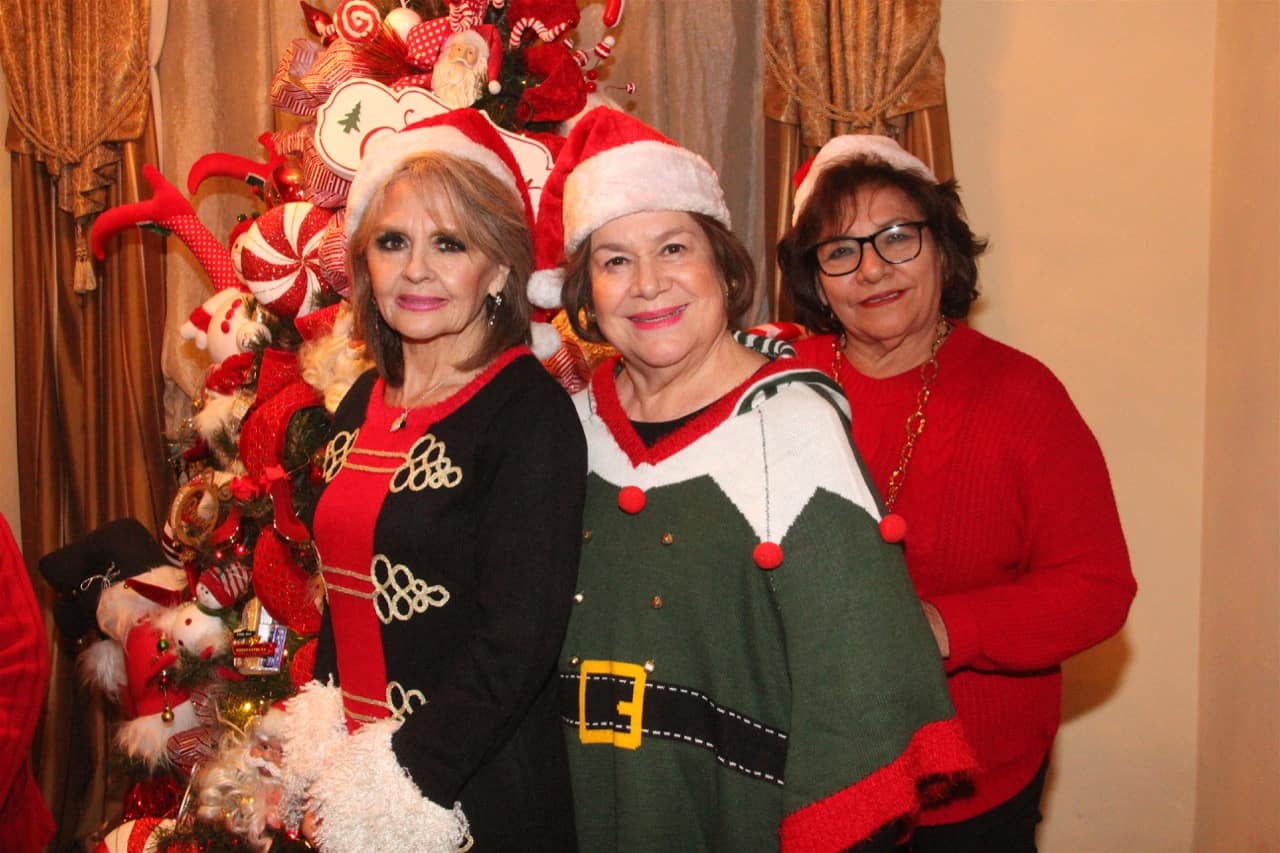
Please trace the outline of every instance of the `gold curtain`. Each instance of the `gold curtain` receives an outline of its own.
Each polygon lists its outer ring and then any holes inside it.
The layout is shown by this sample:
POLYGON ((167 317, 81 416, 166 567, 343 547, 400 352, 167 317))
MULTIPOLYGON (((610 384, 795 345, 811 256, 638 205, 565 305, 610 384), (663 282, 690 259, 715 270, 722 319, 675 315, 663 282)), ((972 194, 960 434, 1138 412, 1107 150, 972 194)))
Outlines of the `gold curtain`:
MULTIPOLYGON (((157 532, 174 485, 166 464, 162 432, 159 351, 164 313, 162 241, 154 235, 130 234, 112 248, 97 291, 86 287, 83 236, 92 213, 151 194, 141 177, 141 163, 157 158, 149 114, 147 57, 149 0, 7 0, 0 21, 0 55, 8 86, 12 118, 6 140, 12 155, 14 295, 19 473, 23 549, 28 563, 114 518, 133 515, 157 532)), ((53 670, 45 718, 33 749, 36 773, 59 828, 56 849, 97 827, 118 795, 108 795, 106 779, 106 723, 101 704, 80 687, 74 673, 72 647, 50 629, 53 670)), ((41 584, 47 605, 51 593, 41 584)))
POLYGON ((140 138, 147 118, 149 71, 147 47, 148 0, 114 0, 110 4, 91 0, 6 0, 4 15, 0 17, 0 57, 9 86, 10 119, 19 136, 16 142, 10 136, 11 150, 32 155, 55 179, 57 207, 79 220, 106 207, 105 189, 110 185, 120 151, 110 142, 140 138))
MULTIPOLYGON (((853 132, 890 135, 927 163, 942 181, 953 176, 945 97, 945 68, 938 42, 941 0, 766 0, 765 65, 763 103, 766 120, 766 239, 772 271, 776 241, 790 223, 792 190, 789 176, 831 137, 853 132)), ((780 320, 791 316, 774 273, 772 295, 780 320)))

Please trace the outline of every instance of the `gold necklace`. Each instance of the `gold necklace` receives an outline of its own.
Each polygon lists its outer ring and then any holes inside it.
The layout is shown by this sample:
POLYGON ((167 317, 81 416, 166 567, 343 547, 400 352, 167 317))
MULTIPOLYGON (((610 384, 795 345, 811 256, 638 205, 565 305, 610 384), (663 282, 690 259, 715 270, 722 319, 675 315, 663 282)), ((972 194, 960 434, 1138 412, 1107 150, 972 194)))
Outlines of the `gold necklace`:
POLYGON ((437 390, 447 385, 452 377, 447 377, 428 387, 423 391, 413 397, 407 404, 402 400, 402 411, 391 424, 389 431, 393 432, 398 431, 406 426, 411 410, 437 390))
MULTIPOLYGON (((953 329, 953 325, 949 319, 940 316, 928 359, 920 367, 921 387, 917 395, 915 411, 905 420, 905 440, 900 452, 897 466, 890 476, 884 502, 887 513, 882 519, 879 526, 882 538, 891 543, 903 541, 906 533, 906 522, 901 515, 893 512, 917 440, 924 430, 926 423, 924 411, 931 394, 931 386, 938 373, 937 353, 953 329)), ((839 383, 840 366, 844 358, 845 334, 841 334, 833 343, 832 377, 839 383)))

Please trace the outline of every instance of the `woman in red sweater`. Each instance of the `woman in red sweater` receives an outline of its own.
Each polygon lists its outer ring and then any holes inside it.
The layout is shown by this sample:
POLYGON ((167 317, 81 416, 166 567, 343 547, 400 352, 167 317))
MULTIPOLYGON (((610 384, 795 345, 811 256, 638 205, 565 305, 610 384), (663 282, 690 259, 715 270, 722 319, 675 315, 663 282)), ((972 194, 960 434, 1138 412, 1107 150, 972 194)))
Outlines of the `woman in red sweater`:
POLYGON ((907 849, 914 852, 1035 851, 1035 830, 1050 748, 1060 720, 1061 662, 1120 630, 1136 589, 1105 463, 1098 444, 1059 381, 1041 363, 962 324, 977 293, 977 258, 987 246, 968 227, 954 180, 940 184, 924 164, 886 137, 855 135, 833 138, 801 172, 792 228, 779 245, 779 263, 799 321, 820 334, 797 343, 801 356, 839 381, 853 405, 853 437, 887 506, 881 534, 904 545, 906 560, 948 672, 952 699, 981 765, 971 792, 925 814, 907 849))

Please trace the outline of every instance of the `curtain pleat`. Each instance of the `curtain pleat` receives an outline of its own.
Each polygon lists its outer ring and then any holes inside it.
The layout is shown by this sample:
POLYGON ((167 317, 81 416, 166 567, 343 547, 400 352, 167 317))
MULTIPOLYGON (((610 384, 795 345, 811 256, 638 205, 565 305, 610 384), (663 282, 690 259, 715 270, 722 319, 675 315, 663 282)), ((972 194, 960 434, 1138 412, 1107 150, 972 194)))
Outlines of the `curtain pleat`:
MULTIPOLYGON (((7 0, 0 22, 0 54, 10 95, 11 121, 6 140, 12 159, 16 389, 18 460, 23 549, 28 564, 111 520, 132 515, 158 533, 175 484, 167 466, 162 430, 160 356, 164 314, 163 243, 156 235, 128 234, 94 274, 87 258, 86 235, 93 213, 151 195, 141 178, 141 164, 155 158, 155 137, 148 118, 148 0, 7 0)), ((32 750, 39 784, 59 827, 53 849, 66 849, 113 817, 120 807, 119 780, 110 775, 108 718, 102 700, 82 688, 74 671, 75 640, 58 636, 47 612, 53 593, 40 582, 52 653, 52 675, 43 720, 32 750)))
MULTIPOLYGON (((109 256, 99 289, 82 294, 74 291, 75 224, 70 215, 56 208, 54 187, 46 170, 29 155, 13 155, 14 252, 16 337, 18 423, 28 425, 18 436, 24 550, 29 563, 109 521, 131 515, 158 533, 175 485, 167 464, 162 429, 159 353, 164 318, 163 242, 156 234, 129 233, 109 256)), ((74 642, 51 631, 53 668, 45 722, 37 736, 34 761, 42 789, 59 826, 59 845, 95 829, 120 797, 107 797, 106 717, 100 700, 83 689, 74 673, 74 642)), ((154 133, 148 132, 143 142, 120 145, 120 179, 107 194, 107 205, 133 202, 150 194, 141 177, 141 164, 154 157, 154 133)), ((46 606, 53 594, 42 585, 46 606)))

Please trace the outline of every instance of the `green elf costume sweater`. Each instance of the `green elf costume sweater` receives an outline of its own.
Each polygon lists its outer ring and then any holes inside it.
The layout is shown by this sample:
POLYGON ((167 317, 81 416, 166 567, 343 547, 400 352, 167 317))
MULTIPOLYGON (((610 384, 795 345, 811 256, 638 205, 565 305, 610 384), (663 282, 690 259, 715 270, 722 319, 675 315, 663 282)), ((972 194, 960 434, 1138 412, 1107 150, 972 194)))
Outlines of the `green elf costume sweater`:
POLYGON ((893 849, 923 804, 972 767, 972 757, 955 721, 938 653, 897 547, 880 539, 878 503, 849 439, 847 403, 836 385, 817 371, 797 369, 790 358, 776 358, 740 387, 647 448, 617 401, 615 360, 600 365, 589 387, 574 397, 588 442, 589 472, 580 574, 561 662, 561 708, 569 752, 580 850, 605 851, 817 851, 893 849))

